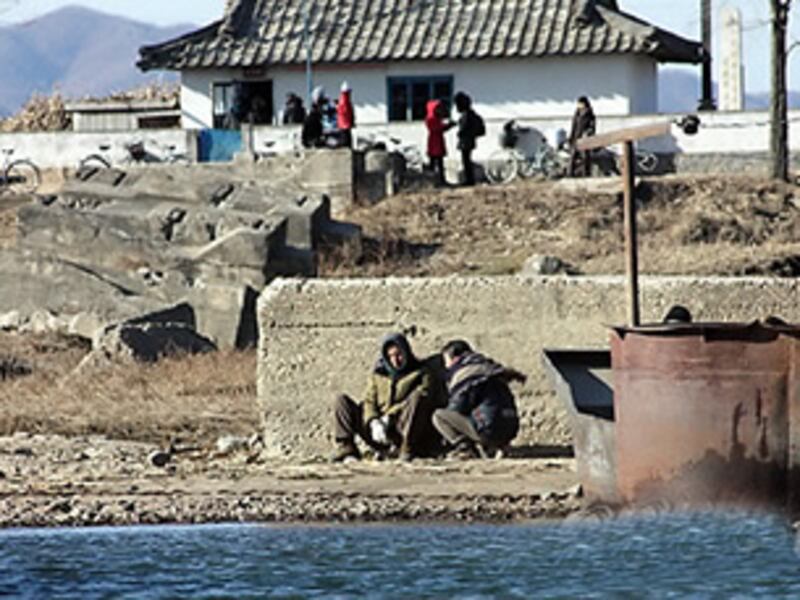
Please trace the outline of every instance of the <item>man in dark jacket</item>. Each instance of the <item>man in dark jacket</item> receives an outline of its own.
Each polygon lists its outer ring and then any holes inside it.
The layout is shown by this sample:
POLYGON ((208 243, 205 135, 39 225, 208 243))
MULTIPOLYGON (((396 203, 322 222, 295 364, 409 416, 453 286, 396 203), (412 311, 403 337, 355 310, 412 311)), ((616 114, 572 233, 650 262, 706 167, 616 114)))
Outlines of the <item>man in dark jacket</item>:
POLYGON ((525 381, 527 377, 517 371, 507 368, 476 352, 464 340, 455 340, 448 343, 442 351, 445 366, 447 370, 449 401, 448 408, 434 411, 433 422, 436 428, 454 449, 457 456, 465 458, 478 456, 488 457, 505 448, 517 434, 519 429, 519 419, 513 395, 508 384, 513 381, 525 381))
POLYGON ((399 449, 400 460, 410 460, 425 453, 436 434, 431 425, 431 415, 436 400, 435 381, 430 368, 415 357, 407 339, 401 334, 393 334, 384 339, 379 360, 370 376, 363 404, 359 404, 344 394, 337 398, 334 409, 334 426, 337 449, 333 458, 335 462, 360 458, 360 453, 355 443, 355 435, 359 436, 376 452, 383 454, 394 448, 399 449))
POLYGON ((471 186, 475 184, 474 165, 472 161, 472 154, 476 147, 476 140, 485 134, 485 126, 482 118, 473 110, 471 98, 465 92, 458 92, 454 97, 454 103, 457 110, 460 114, 457 131, 458 147, 461 153, 462 167, 464 174, 464 185, 471 186))
POLYGON ((305 121, 306 115, 306 111, 303 105, 302 99, 295 94, 291 92, 287 94, 283 117, 283 125, 301 124, 305 121))
POLYGON ((569 141, 571 149, 571 153, 569 169, 569 175, 572 177, 587 177, 591 175, 591 151, 579 151, 574 147, 578 140, 584 137, 589 137, 595 135, 596 123, 596 119, 591 104, 586 96, 582 96, 578 99, 576 110, 573 117, 569 141))
POLYGON ((304 148, 318 148, 324 146, 323 123, 323 117, 321 108, 318 104, 313 104, 307 114, 303 123, 301 134, 301 141, 304 148))

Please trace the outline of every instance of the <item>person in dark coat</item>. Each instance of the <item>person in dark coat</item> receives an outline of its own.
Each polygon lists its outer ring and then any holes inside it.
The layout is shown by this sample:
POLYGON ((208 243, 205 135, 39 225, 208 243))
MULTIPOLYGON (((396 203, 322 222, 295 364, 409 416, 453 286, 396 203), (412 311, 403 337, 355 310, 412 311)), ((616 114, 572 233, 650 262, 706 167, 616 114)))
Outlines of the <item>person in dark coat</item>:
POLYGON ((587 177, 591 175, 591 151, 579 151, 574 147, 578 140, 584 137, 589 137, 595 135, 596 119, 592 107, 587 97, 582 96, 578 99, 576 109, 573 116, 569 140, 571 151, 569 170, 570 177, 587 177))
POLYGON ((306 117, 306 111, 301 98, 295 94, 291 92, 287 94, 283 117, 283 125, 302 124, 306 117))
POLYGON ((301 141, 304 148, 318 148, 325 147, 326 143, 323 124, 324 112, 327 102, 323 88, 318 87, 314 89, 312 96, 312 104, 304 120, 301 135, 301 141))
POLYGON ((359 404, 346 395, 340 395, 334 404, 334 434, 337 448, 332 460, 336 462, 360 458, 360 453, 355 443, 355 436, 358 436, 380 455, 397 448, 401 460, 410 460, 416 456, 427 454, 436 433, 432 426, 431 417, 437 398, 435 377, 430 367, 416 358, 406 337, 398 333, 389 336, 382 341, 380 356, 369 379, 363 403, 359 404))
POLYGON ((492 456, 506 447, 517 434, 519 429, 519 419, 514 398, 508 384, 514 381, 525 382, 526 376, 517 371, 503 366, 489 358, 473 351, 469 344, 462 340, 453 340, 444 347, 442 353, 447 373, 447 382, 449 401, 447 408, 436 410, 433 415, 434 426, 454 449, 456 455, 463 458, 492 456))
POLYGON ((458 122, 457 136, 458 140, 458 148, 461 152, 462 164, 464 175, 464 185, 471 186, 475 184, 474 165, 472 161, 472 154, 476 147, 476 140, 485 134, 485 126, 482 118, 473 110, 471 98, 465 92, 458 92, 454 97, 454 103, 460 115, 458 122))

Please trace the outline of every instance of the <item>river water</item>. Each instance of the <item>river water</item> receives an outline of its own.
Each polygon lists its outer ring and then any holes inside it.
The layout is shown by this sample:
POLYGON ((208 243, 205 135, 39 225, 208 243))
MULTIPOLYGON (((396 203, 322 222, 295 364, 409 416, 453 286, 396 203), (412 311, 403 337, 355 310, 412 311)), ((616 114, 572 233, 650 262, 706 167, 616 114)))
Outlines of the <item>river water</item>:
POLYGON ((254 525, 118 528, 74 530, 11 530, 0 533, 0 595, 16 598, 261 598, 265 597, 476 598, 666 598, 709 598, 800 597, 800 568, 793 531, 779 518, 760 515, 703 513, 628 517, 601 522, 502 526, 413 526, 279 527, 254 525))

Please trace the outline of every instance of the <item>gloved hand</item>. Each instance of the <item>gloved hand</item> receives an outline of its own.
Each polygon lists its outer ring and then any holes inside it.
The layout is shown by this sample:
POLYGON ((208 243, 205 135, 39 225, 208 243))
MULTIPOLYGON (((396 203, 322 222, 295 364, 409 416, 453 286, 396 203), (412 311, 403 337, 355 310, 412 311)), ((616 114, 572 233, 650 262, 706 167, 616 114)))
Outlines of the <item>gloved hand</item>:
POLYGON ((387 432, 387 420, 376 418, 371 420, 369 424, 370 430, 370 435, 373 441, 379 444, 388 445, 389 442, 387 432))

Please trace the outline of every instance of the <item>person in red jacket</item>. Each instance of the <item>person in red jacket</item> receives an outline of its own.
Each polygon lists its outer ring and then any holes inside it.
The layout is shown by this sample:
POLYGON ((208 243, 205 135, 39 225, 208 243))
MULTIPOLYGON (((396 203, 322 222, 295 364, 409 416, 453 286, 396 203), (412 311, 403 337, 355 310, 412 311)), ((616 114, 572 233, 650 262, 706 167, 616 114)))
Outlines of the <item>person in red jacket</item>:
POLYGON ((428 136, 427 151, 430 161, 431 168, 437 175, 439 185, 446 185, 444 166, 444 158, 447 154, 445 138, 444 133, 455 125, 447 119, 445 107, 441 100, 429 100, 426 106, 427 112, 425 123, 428 130, 428 136))
POLYGON ((351 97, 351 89, 348 83, 344 81, 341 87, 341 93, 337 103, 337 128, 339 132, 340 139, 340 143, 342 147, 352 148, 353 143, 352 130, 355 126, 355 115, 351 97))

